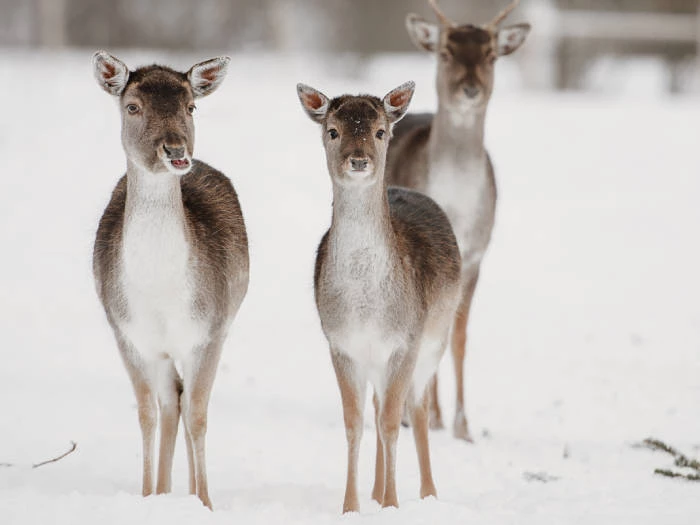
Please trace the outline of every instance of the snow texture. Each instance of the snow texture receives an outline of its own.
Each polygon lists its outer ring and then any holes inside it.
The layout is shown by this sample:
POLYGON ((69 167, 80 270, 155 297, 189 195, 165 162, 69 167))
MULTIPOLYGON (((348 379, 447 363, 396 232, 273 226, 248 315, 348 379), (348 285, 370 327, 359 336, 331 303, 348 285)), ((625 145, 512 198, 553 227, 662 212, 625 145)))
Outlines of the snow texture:
MULTIPOLYGON (((689 98, 664 99, 632 90, 625 96, 524 93, 517 89, 517 74, 505 59, 498 67, 496 88, 487 119, 487 144, 496 166, 500 197, 494 239, 486 255, 472 313, 467 364, 467 406, 477 444, 458 442, 446 431, 431 433, 432 459, 439 500, 420 501, 417 460, 410 430, 401 431, 398 456, 399 509, 380 510, 370 499, 375 441, 369 398, 360 462, 361 514, 340 517, 345 478, 346 448, 338 389, 313 302, 312 271, 316 245, 330 221, 331 191, 318 129, 303 115, 294 86, 302 80, 330 95, 365 92, 381 95, 405 80, 417 81, 412 111, 434 109, 433 64, 429 56, 384 56, 365 64, 352 57, 235 55, 220 91, 198 104, 196 155, 231 177, 239 194, 250 236, 251 284, 225 347, 210 405, 207 458, 213 514, 187 493, 187 461, 180 431, 170 496, 140 497, 141 444, 134 395, 92 284, 91 257, 94 230, 113 186, 125 169, 117 109, 92 78, 90 50, 60 53, 4 52, 0 57, 0 98, 4 103, 0 148, 3 171, 0 199, 0 331, 2 335, 0 375, 0 461, 18 465, 0 468, 0 521, 4 524, 244 523, 249 524, 607 524, 700 524, 700 485, 653 475, 654 468, 671 466, 665 455, 630 447, 648 436, 658 437, 695 457, 700 456, 700 250, 698 243, 700 180, 700 100, 689 98), (78 450, 57 463, 32 470, 30 464, 62 453, 74 439, 78 450)), ((205 57, 111 50, 131 67, 159 60, 184 70, 205 57)), ((454 389, 450 358, 442 361, 440 389, 447 424, 451 423, 454 389)))

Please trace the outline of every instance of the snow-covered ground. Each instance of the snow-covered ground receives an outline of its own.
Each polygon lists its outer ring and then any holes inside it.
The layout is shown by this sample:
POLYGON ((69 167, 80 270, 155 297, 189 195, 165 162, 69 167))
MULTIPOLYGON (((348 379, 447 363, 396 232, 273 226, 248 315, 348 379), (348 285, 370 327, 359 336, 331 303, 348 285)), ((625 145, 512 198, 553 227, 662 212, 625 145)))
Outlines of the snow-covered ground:
MULTIPOLYGON (((700 457, 700 153, 700 99, 636 96, 600 97, 569 94, 526 94, 517 89, 517 73, 503 60, 488 118, 487 141, 497 168, 500 197, 495 235, 482 272, 472 317, 467 367, 468 412, 478 440, 474 446, 453 440, 448 431, 430 434, 438 501, 419 501, 417 461, 410 431, 403 431, 399 443, 399 509, 380 510, 370 499, 375 432, 368 409, 360 464, 361 514, 340 518, 346 457, 339 395, 312 298, 312 268, 315 246, 330 220, 330 186, 317 127, 303 115, 294 88, 300 80, 331 95, 362 91, 381 95, 410 78, 418 83, 413 110, 434 108, 433 65, 429 56, 386 57, 364 64, 351 57, 235 56, 222 89, 198 104, 196 155, 230 175, 239 193, 249 230, 252 268, 250 290, 228 340, 211 401, 207 453, 213 514, 187 493, 184 442, 177 442, 173 495, 145 498, 140 497, 141 444, 134 397, 93 287, 90 262, 94 230, 112 187, 125 168, 116 105, 94 82, 90 66, 91 49, 66 53, 0 53, 2 120, 0 128, 0 411, 0 460, 17 466, 0 468, 0 522, 4 524, 244 523, 521 524, 700 524, 700 485, 654 476, 653 468, 672 466, 668 457, 630 446, 652 435, 700 457), (79 449, 61 461, 32 471, 31 463, 60 454, 73 439, 79 449), (533 472, 556 478, 547 483, 527 480, 533 472)), ((115 52, 133 66, 160 59, 182 69, 205 57, 115 52)), ((449 358, 441 366, 441 394, 448 421, 452 412, 454 385, 449 358)))

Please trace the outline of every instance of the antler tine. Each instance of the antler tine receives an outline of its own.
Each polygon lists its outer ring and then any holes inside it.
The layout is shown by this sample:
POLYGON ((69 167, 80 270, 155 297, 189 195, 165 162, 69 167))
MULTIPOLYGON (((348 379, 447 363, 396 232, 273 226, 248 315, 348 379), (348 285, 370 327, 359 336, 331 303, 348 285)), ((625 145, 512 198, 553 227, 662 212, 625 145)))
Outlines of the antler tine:
POLYGON ((500 23, 518 6, 520 0, 512 0, 512 2, 497 15, 487 26, 489 28, 495 30, 500 23))
POLYGON ((441 24, 446 27, 451 27, 455 25, 451 20, 447 18, 437 4, 437 0, 428 0, 429 4, 438 18, 441 24))

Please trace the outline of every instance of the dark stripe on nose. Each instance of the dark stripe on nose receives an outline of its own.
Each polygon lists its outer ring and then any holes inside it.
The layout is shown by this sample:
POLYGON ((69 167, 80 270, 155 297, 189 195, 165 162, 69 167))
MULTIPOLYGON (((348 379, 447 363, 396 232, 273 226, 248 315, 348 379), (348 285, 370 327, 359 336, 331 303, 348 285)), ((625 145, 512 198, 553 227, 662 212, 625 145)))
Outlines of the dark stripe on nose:
POLYGON ((350 161, 351 161, 351 165, 353 170, 365 170, 368 164, 368 159, 366 158, 351 158, 350 161))

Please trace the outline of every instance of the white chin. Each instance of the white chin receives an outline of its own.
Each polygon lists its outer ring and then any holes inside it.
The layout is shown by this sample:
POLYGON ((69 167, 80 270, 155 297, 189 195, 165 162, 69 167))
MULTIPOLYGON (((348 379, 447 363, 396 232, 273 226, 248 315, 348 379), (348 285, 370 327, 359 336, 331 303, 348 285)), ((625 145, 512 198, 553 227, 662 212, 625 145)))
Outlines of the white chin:
POLYGON ((373 171, 369 170, 346 170, 344 173, 345 177, 350 180, 359 181, 365 180, 371 177, 373 171))

